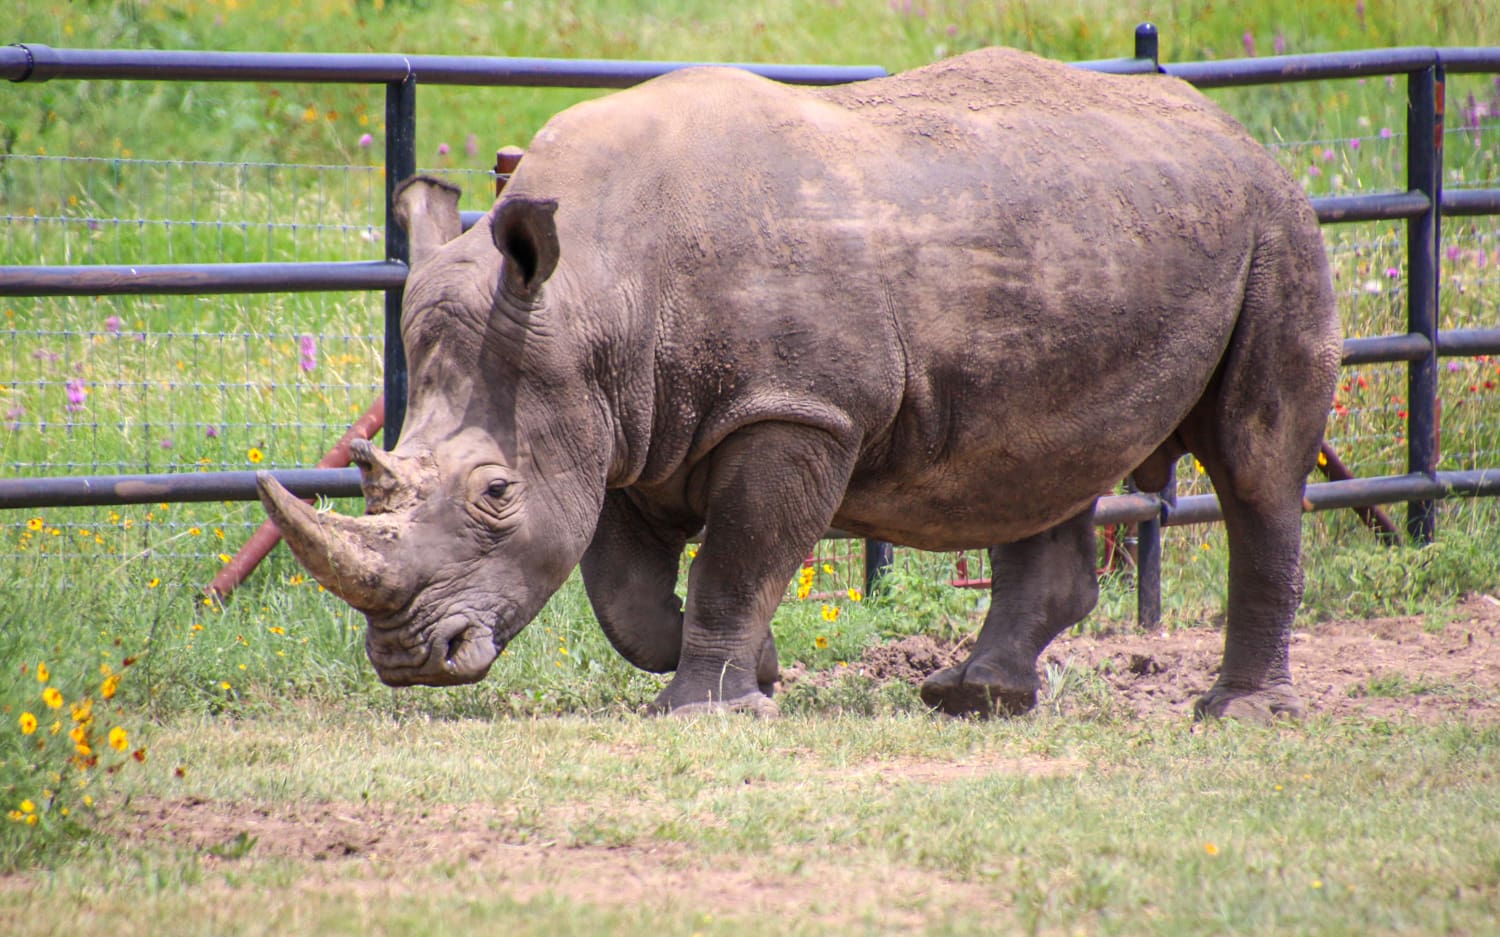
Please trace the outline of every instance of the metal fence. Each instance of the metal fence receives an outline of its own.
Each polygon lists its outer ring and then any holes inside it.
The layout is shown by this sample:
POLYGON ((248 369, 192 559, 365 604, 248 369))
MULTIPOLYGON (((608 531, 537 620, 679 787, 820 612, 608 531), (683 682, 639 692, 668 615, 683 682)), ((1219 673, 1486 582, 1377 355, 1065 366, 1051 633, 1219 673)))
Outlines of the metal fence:
MULTIPOLYGON (((276 475, 297 494, 354 497, 360 492, 356 470, 303 470, 378 391, 369 376, 383 366, 387 443, 398 437, 404 414, 406 372, 398 325, 408 247, 388 207, 394 183, 415 172, 416 92, 419 84, 615 88, 632 85, 686 64, 421 56, 70 50, 17 44, 0 50, 0 76, 21 84, 51 80, 252 81, 373 84, 384 88, 385 165, 365 167, 155 163, 123 156, 96 160, 102 183, 51 219, 11 209, 0 242, 14 258, 50 222, 75 233, 59 249, 69 263, 0 266, 0 297, 73 297, 77 325, 45 336, 30 358, 20 358, 14 341, 6 364, 15 383, 30 369, 65 402, 53 451, 34 458, 6 458, 10 478, 0 479, 0 508, 141 504, 254 500, 253 470, 216 470, 266 458, 260 439, 277 438, 276 475), (100 385, 150 411, 150 386, 129 376, 135 358, 166 353, 189 386, 209 354, 219 378, 197 389, 221 400, 215 416, 145 412, 128 419, 71 419, 100 385), (204 297, 231 303, 247 294, 276 294, 280 316, 264 333, 224 335, 209 349, 196 333, 175 333, 163 323, 202 318, 204 297), (215 239, 221 257, 263 259, 133 266, 125 252, 147 231, 170 246, 174 236, 215 239), (318 197, 291 218, 250 224, 242 207, 291 174, 318 197), (83 462, 68 455, 82 437, 134 433, 147 456, 135 466, 83 462), (130 172, 158 173, 163 205, 122 197, 107 177, 130 172), (67 377, 67 363, 101 355, 108 379, 67 377), (276 414, 304 412, 312 401, 324 416, 321 422, 278 425, 276 414), (185 436, 221 454, 179 458, 185 436), (116 256, 102 256, 90 246, 104 227, 116 256), (364 213, 328 212, 323 195, 344 206, 356 202, 364 213), (379 245, 383 260, 338 259, 374 252, 379 245), (381 292, 384 310, 370 308, 381 292)), ((1445 126, 1448 74, 1500 75, 1500 49, 1403 49, 1159 65, 1154 28, 1141 26, 1132 57, 1079 65, 1117 73, 1166 72, 1208 89, 1316 80, 1405 79, 1406 126, 1368 129, 1359 140, 1266 141, 1304 165, 1319 216, 1326 224, 1361 222, 1365 236, 1330 241, 1330 253, 1345 254, 1358 281, 1339 284, 1343 302, 1405 306, 1389 334, 1347 339, 1344 360, 1354 371, 1337 407, 1377 411, 1379 428, 1338 442, 1362 453, 1354 468, 1369 477, 1312 483, 1307 498, 1315 510, 1407 501, 1406 531, 1417 540, 1433 536, 1437 497, 1500 494, 1500 470, 1485 470, 1492 452, 1472 452, 1460 467, 1439 470, 1439 358, 1500 354, 1493 310, 1475 310, 1471 325, 1439 328, 1439 294, 1444 262, 1463 273, 1449 287, 1478 289, 1497 243, 1493 227, 1444 241, 1442 218, 1500 214, 1500 187, 1445 187, 1445 140, 1454 133, 1480 139, 1484 121, 1472 99, 1457 128, 1445 126), (1391 189, 1378 194, 1346 193, 1327 180, 1340 163, 1382 149, 1390 153, 1391 189), (1385 387, 1395 380, 1405 387, 1380 402, 1359 399, 1368 381, 1385 387)), ((1127 493, 1103 499, 1097 518, 1102 525, 1140 524, 1139 573, 1141 618, 1154 621, 1159 609, 1160 527, 1217 520, 1217 500, 1191 478, 1181 492, 1127 493)), ((879 67, 746 66, 778 80, 815 84, 862 80, 886 74, 879 67)), ((890 546, 872 542, 863 557, 868 578, 890 562, 890 546)), ((53 165, 56 159, 10 156, 4 168, 53 165)))

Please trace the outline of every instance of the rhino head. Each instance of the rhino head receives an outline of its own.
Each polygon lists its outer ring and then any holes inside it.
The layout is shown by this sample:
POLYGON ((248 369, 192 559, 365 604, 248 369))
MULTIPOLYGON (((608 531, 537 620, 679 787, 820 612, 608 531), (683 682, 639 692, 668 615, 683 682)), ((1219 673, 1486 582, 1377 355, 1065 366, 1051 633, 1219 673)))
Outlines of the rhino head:
POLYGON ((480 681, 503 649, 570 574, 590 540, 602 503, 606 469, 596 394, 590 394, 568 335, 543 311, 543 288, 559 259, 553 201, 519 198, 504 200, 475 228, 461 237, 457 189, 419 176, 397 192, 397 216, 411 238, 412 263, 401 317, 411 385, 406 429, 397 447, 388 453, 362 441, 351 446, 351 458, 360 468, 367 513, 356 518, 317 510, 290 493, 267 472, 257 476, 260 499, 299 560, 321 584, 367 616, 366 652, 381 679, 389 685, 450 685, 480 681))

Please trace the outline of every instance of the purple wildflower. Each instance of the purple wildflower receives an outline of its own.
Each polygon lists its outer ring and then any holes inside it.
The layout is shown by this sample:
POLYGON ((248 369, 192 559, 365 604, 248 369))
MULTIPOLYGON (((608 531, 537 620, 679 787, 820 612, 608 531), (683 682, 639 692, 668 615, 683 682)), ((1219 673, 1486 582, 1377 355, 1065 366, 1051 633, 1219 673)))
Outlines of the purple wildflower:
POLYGON ((1249 30, 1243 34, 1242 39, 1245 55, 1253 58, 1256 54, 1256 48, 1254 36, 1249 30))
POLYGON ((1446 368, 1451 372, 1457 372, 1461 369, 1461 365, 1456 361, 1449 361, 1446 368))
POLYGON ((66 382, 65 387, 68 403, 65 409, 69 412, 76 412, 82 410, 88 394, 84 381, 79 377, 66 382))
POLYGON ((8 427, 12 432, 20 429, 20 418, 25 415, 25 408, 19 405, 15 405, 6 412, 6 418, 8 422, 8 427))
POLYGON ((1380 138, 1384 140, 1392 139, 1393 133, 1389 127, 1382 127, 1379 134, 1380 138))
POLYGON ((1334 160, 1336 155, 1334 150, 1330 148, 1325 148, 1322 153, 1322 157, 1323 161, 1328 162, 1334 160))
POLYGON ((1309 166, 1308 172, 1309 176, 1316 178, 1322 175, 1321 168, 1314 164, 1314 165, 1309 166))
POLYGON ((317 349, 316 338, 310 334, 303 334, 299 339, 300 366, 304 373, 311 373, 317 366, 317 349))
POLYGON ((1392 279, 1399 278, 1400 274, 1399 268, 1395 267, 1390 267, 1386 269, 1385 274, 1387 277, 1392 279))
POLYGON ((466 138, 465 145, 465 151, 467 155, 472 156, 478 154, 479 145, 477 135, 473 133, 469 133, 466 138))
POLYGON ((121 321, 118 315, 112 315, 107 317, 104 324, 107 332, 112 335, 119 336, 121 329, 121 321))
POLYGON ((1285 54, 1286 50, 1286 43, 1284 35, 1278 30, 1273 42, 1273 47, 1275 54, 1279 56, 1285 54))
POLYGON ((1358 138, 1352 138, 1349 142, 1349 148, 1353 151, 1357 152, 1361 146, 1361 140, 1358 138))
POLYGON ((174 445, 173 440, 169 437, 164 437, 160 443, 160 447, 165 450, 171 450, 174 445))
POLYGON ((439 144, 437 151, 440 156, 447 156, 450 151, 449 145, 445 142, 439 144))
POLYGON ((1462 254, 1462 250, 1458 245, 1454 244, 1447 247, 1445 254, 1446 258, 1450 263, 1458 261, 1462 254))
POLYGON ((358 146, 361 148, 370 148, 373 144, 373 136, 369 133, 365 133, 358 139, 358 146))

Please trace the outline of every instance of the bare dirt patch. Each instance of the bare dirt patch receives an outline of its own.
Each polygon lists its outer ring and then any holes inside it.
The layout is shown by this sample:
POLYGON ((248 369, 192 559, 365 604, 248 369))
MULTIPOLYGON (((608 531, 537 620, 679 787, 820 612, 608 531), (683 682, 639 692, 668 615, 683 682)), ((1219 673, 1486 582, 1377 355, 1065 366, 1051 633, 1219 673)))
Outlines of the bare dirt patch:
POLYGON ((369 803, 299 805, 247 803, 189 798, 155 800, 139 798, 106 821, 113 836, 142 845, 173 847, 196 855, 206 868, 231 868, 268 859, 291 860, 304 864, 293 888, 320 895, 355 894, 362 902, 402 896, 419 870, 440 866, 449 872, 423 878, 425 892, 440 900, 472 894, 476 888, 521 903, 549 895, 600 906, 626 905, 667 915, 688 912, 712 917, 749 915, 818 921, 871 920, 887 928, 917 928, 934 913, 984 911, 1001 898, 930 871, 884 865, 878 858, 811 855, 776 848, 740 864, 731 856, 714 859, 678 843, 662 842, 616 846, 570 845, 518 835, 508 810, 493 804, 435 805, 420 810, 369 803))
MULTIPOLYGON (((1311 714, 1333 717, 1413 718, 1428 721, 1457 717, 1500 722, 1500 598, 1479 593, 1465 598, 1441 628, 1421 616, 1324 622, 1294 634, 1292 653, 1293 678, 1311 714)), ((1056 673, 1073 667, 1101 677, 1113 691, 1113 702, 1137 718, 1181 717, 1216 678, 1223 647, 1222 631, 1205 627, 1164 632, 1060 637, 1043 654, 1042 665, 1056 673)), ((901 680, 916 684, 934 670, 962 660, 968 649, 964 643, 944 643, 923 635, 870 648, 849 670, 874 681, 901 680)), ((793 674, 793 679, 820 679, 819 675, 793 674)))

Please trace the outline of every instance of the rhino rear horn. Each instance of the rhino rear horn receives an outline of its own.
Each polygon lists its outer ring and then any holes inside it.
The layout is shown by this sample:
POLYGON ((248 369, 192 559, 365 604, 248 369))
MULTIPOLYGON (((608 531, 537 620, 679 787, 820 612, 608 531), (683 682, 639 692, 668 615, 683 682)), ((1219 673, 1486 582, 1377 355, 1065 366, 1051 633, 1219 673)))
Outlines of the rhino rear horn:
POLYGON ((504 257, 504 283, 513 294, 528 299, 534 298, 542 285, 553 273, 559 260, 560 252, 555 216, 558 206, 556 199, 537 199, 522 197, 506 197, 500 202, 492 230, 495 245, 504 257))
POLYGON ((415 267, 421 264, 438 249, 461 233, 462 225, 459 209, 460 189, 441 180, 428 176, 419 175, 408 178, 397 187, 393 195, 394 211, 397 220, 409 237, 411 265, 415 267))

